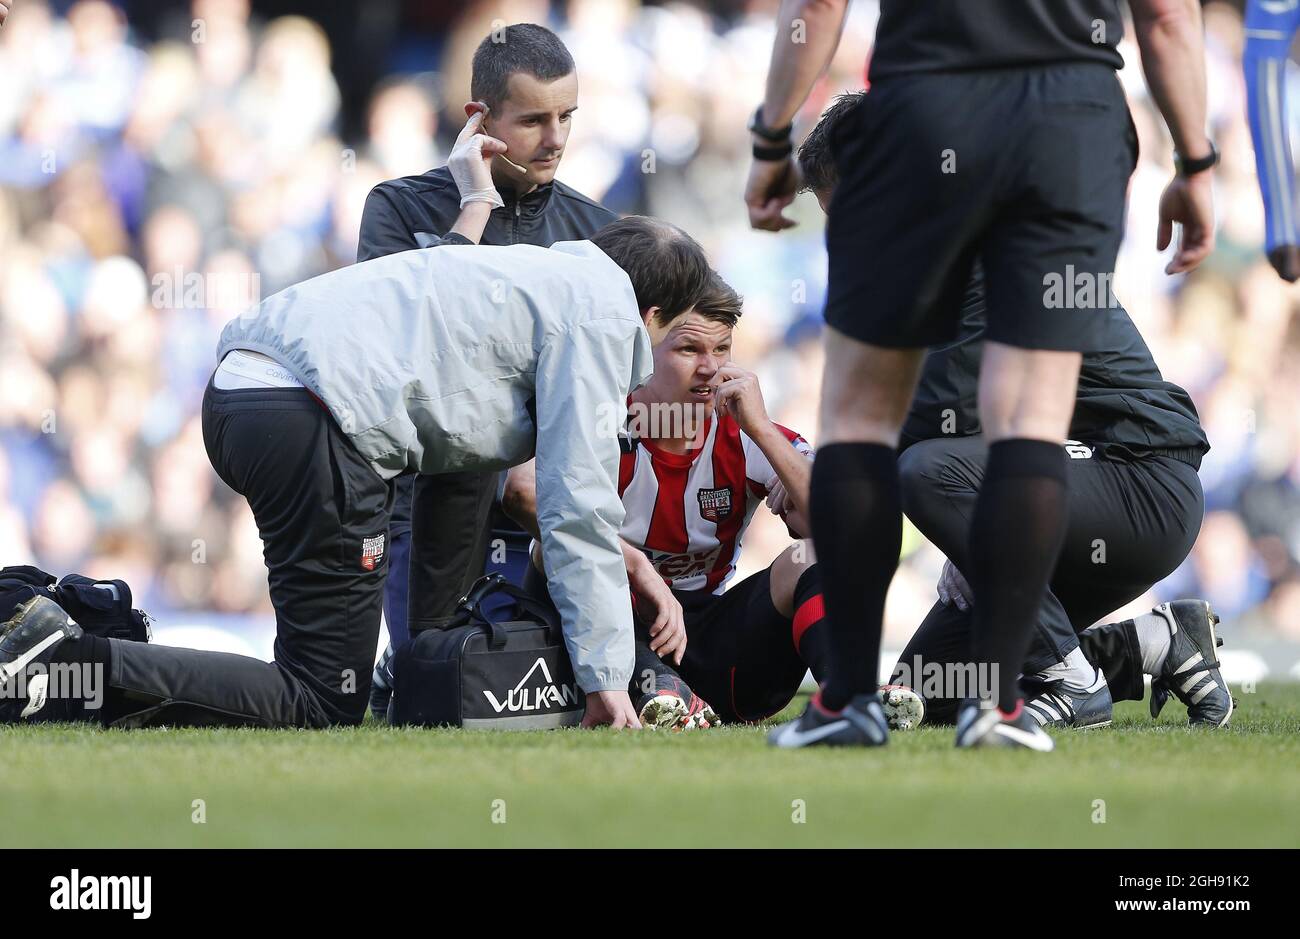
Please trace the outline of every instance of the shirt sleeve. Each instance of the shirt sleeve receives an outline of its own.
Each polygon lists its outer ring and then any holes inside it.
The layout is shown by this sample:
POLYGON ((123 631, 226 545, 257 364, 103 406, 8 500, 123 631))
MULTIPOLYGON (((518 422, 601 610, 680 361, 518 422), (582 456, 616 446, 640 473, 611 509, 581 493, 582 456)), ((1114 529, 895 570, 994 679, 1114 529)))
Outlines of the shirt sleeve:
POLYGON ((371 189, 364 206, 359 235, 357 261, 366 261, 419 247, 412 232, 401 216, 391 194, 381 185, 371 189))
POLYGON ((1255 151, 1257 177, 1266 212, 1266 244, 1269 251, 1281 245, 1298 244, 1295 214, 1296 208, 1292 158, 1289 142, 1285 88, 1288 52, 1293 36, 1300 24, 1300 5, 1292 4, 1282 8, 1279 4, 1250 0, 1246 14, 1246 39, 1243 61, 1249 123, 1255 151))
MULTIPOLYGON (((746 468, 746 476, 752 490, 757 497, 764 498, 780 478, 760 447, 750 438, 742 432, 741 436, 746 468)), ((810 460, 813 458, 813 450, 806 440, 795 431, 773 422, 773 426, 782 433, 796 450, 810 460)))
POLYGON ((640 381, 639 370, 650 357, 649 340, 640 325, 622 318, 588 321, 548 340, 539 353, 536 377, 537 469, 537 512, 549 591, 560 613, 565 640, 578 684, 585 692, 626 690, 633 672, 633 624, 628 583, 618 536, 625 512, 617 490, 620 449, 617 431, 625 421, 627 395, 640 381))

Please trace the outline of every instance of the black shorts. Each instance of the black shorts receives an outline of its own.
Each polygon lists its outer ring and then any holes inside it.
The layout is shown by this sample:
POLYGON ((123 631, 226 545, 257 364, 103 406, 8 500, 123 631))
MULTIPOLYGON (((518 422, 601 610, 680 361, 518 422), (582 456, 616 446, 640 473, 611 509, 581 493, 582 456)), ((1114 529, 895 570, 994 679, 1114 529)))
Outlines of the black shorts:
POLYGON ((808 669, 794 645, 792 620, 779 613, 771 599, 770 568, 737 582, 719 597, 702 591, 680 591, 675 594, 683 607, 688 644, 679 673, 695 693, 709 703, 726 723, 760 721, 782 710, 795 696, 808 669))
POLYGON ((1137 137, 1118 78, 1108 65, 1079 63, 1044 67, 892 76, 872 84, 854 124, 837 132, 836 159, 839 175, 827 222, 829 281, 826 320, 831 327, 865 343, 892 348, 928 347, 951 340, 957 332, 961 302, 975 257, 983 258, 988 298, 988 339, 1028 349, 1087 351, 1096 348, 1103 317, 1091 314, 1112 302, 1111 281, 1123 227, 1127 183, 1137 159, 1137 137))

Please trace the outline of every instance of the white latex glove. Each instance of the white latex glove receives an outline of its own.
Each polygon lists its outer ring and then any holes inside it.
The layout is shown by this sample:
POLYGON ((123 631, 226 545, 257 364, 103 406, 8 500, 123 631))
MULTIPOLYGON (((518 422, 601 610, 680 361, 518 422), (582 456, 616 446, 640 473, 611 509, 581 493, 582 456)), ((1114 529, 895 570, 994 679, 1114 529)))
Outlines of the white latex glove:
POLYGON ((478 131, 483 119, 483 112, 476 112, 467 122, 457 139, 447 162, 448 167, 461 195, 461 208, 472 202, 486 202, 496 207, 504 206, 504 201, 496 189, 490 171, 491 160, 495 154, 507 152, 506 143, 478 131))
POLYGON ((793 500, 789 496, 782 482, 778 479, 771 487, 766 498, 766 502, 770 510, 778 516, 783 516, 794 508, 793 500))
POLYGON ((963 612, 969 610, 973 605, 973 592, 959 570, 950 562, 946 560, 937 585, 937 591, 940 601, 946 605, 954 605, 963 612))

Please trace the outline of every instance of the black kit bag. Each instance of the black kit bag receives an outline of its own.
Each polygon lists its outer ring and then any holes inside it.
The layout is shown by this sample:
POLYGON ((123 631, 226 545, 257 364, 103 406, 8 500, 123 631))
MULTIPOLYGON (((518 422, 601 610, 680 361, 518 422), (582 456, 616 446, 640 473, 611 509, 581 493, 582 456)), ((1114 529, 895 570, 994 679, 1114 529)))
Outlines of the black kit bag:
POLYGON ((87 632, 102 637, 146 642, 150 641, 152 620, 146 612, 132 608, 132 594, 129 586, 122 580, 98 581, 80 574, 68 574, 61 579, 29 564, 0 568, 0 622, 8 621, 20 605, 39 595, 53 600, 79 625, 87 632))
POLYGON ((460 603, 456 616, 446 627, 422 630, 396 652, 392 660, 393 692, 387 716, 391 724, 510 730, 548 729, 579 724, 585 710, 585 697, 577 685, 554 608, 508 582, 501 573, 493 573, 479 579, 460 603), (484 607, 484 600, 502 594, 515 599, 513 620, 497 620, 484 607))

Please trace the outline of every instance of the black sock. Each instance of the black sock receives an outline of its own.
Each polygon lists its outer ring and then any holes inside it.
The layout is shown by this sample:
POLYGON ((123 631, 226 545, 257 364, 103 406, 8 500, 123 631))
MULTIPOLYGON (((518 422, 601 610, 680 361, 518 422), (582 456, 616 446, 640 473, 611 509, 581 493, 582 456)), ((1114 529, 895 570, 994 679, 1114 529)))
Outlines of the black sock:
POLYGON ((856 694, 875 691, 878 685, 879 653, 885 595, 898 564, 902 534, 902 517, 896 454, 893 448, 873 443, 834 443, 819 449, 812 472, 811 523, 823 587, 831 659, 820 699, 826 708, 838 711, 856 694))
POLYGON ((794 612, 792 624, 792 637, 796 650, 819 684, 826 681, 830 658, 830 645, 829 628, 825 621, 825 606, 819 566, 814 563, 801 574, 796 584, 794 594, 794 612))
POLYGON ((1004 711, 1012 711, 1019 699, 1018 676, 1025 659, 1036 620, 1065 535, 1066 521, 1066 456, 1062 444, 1021 438, 998 441, 990 446, 986 472, 977 501, 970 534, 970 582, 975 598, 972 628, 973 661, 997 665, 996 702, 1004 711))

